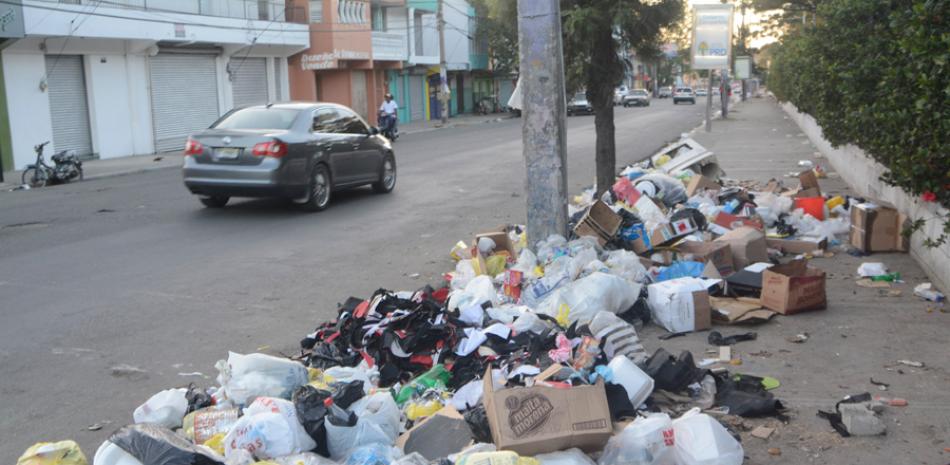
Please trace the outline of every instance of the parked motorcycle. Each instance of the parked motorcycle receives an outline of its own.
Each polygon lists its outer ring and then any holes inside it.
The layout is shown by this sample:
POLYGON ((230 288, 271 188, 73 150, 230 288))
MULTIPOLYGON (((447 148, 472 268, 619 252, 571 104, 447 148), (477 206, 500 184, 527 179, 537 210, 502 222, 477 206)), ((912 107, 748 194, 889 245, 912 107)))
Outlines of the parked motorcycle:
POLYGON ((64 150, 59 152, 51 157, 55 166, 50 166, 45 162, 43 154, 44 147, 51 142, 47 141, 34 147, 37 156, 36 163, 27 166, 22 175, 21 182, 33 188, 46 186, 48 184, 65 183, 74 179, 83 180, 82 164, 74 150, 64 150))
POLYGON ((393 115, 389 115, 381 111, 378 117, 378 125, 381 134, 393 143, 398 137, 398 130, 396 127, 396 117, 393 115))

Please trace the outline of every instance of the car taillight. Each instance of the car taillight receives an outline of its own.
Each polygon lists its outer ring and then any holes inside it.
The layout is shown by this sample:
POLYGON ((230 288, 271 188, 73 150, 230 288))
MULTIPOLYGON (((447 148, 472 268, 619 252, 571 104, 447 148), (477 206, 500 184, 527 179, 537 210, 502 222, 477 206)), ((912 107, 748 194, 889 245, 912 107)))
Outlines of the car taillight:
POLYGON ((258 156, 264 156, 278 158, 282 157, 287 154, 288 147, 287 144, 280 141, 273 141, 255 144, 252 150, 253 155, 258 156))
POLYGON ((201 143, 189 137, 187 140, 184 150, 184 155, 200 155, 203 151, 203 147, 201 143))

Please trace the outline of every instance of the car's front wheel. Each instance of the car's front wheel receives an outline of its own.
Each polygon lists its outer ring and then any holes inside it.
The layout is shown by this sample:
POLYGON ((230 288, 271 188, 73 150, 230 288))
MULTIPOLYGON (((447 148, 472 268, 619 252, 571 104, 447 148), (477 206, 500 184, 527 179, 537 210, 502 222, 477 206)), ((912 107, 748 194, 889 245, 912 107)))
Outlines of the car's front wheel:
POLYGON ((211 196, 209 197, 199 197, 200 201, 205 207, 210 208, 222 208, 226 206, 229 201, 229 196, 211 196))
POLYGON ((373 190, 377 193, 383 194, 391 192, 394 188, 396 183, 396 165, 394 157, 392 154, 387 154, 384 160, 381 173, 380 174, 380 180, 372 185, 373 190))
POLYGON ((331 177, 330 173, 326 165, 319 164, 314 167, 309 184, 306 200, 301 204, 304 209, 311 211, 321 211, 326 209, 330 202, 332 188, 331 177))

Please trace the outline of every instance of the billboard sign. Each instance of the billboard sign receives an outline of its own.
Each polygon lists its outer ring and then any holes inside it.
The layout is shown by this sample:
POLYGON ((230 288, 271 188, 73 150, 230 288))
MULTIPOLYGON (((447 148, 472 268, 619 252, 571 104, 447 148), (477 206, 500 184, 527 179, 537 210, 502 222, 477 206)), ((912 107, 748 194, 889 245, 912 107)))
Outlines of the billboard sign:
POLYGON ((735 67, 734 74, 736 79, 749 79, 751 76, 751 70, 752 66, 751 57, 747 56, 736 56, 734 65, 735 67))
POLYGON ((692 53, 692 68, 696 70, 703 69, 715 69, 728 68, 731 51, 733 7, 731 4, 718 5, 714 4, 699 4, 694 6, 692 53))

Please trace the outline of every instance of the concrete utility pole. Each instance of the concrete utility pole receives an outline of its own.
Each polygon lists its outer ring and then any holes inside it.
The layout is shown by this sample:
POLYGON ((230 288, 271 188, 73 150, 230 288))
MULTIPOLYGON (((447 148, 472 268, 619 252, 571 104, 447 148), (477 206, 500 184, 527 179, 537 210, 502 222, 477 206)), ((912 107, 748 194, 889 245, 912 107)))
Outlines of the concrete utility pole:
POLYGON ((526 192, 528 245, 532 247, 552 234, 567 235, 567 221, 566 104, 564 66, 562 48, 561 19, 558 0, 518 0, 520 79, 522 90, 523 152, 526 165, 526 192))
POLYGON ((437 0, 437 25, 439 37, 440 73, 440 87, 439 91, 440 111, 440 120, 442 125, 447 124, 448 112, 448 104, 449 100, 445 49, 445 24, 443 10, 443 6, 444 0, 437 0))
POLYGON ((711 123, 712 114, 713 76, 713 69, 708 69, 706 105, 705 120, 705 132, 711 132, 712 128, 712 121, 711 123))
POLYGON ((722 89, 721 94, 722 116, 724 120, 728 115, 729 97, 729 93, 731 89, 731 86, 729 82, 729 73, 728 68, 724 68, 722 71, 721 85, 722 89))

